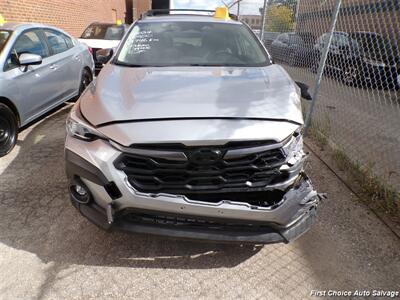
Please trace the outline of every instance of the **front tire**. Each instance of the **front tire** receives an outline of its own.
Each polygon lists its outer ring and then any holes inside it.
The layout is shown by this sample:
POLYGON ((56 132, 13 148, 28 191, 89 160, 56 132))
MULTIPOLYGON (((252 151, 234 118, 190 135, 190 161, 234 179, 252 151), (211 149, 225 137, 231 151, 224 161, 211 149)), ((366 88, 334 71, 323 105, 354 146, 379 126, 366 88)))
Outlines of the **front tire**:
POLYGON ((91 72, 86 69, 84 69, 82 73, 82 75, 80 87, 79 94, 81 95, 87 87, 92 81, 92 76, 91 72))
POLYGON ((0 104, 0 157, 4 156, 10 152, 15 146, 17 141, 18 133, 18 122, 17 118, 12 110, 7 106, 1 103, 0 104))
POLYGON ((72 101, 77 101, 82 94, 90 83, 92 82, 93 78, 92 73, 85 68, 86 69, 83 69, 80 83, 79 87, 79 91, 78 95, 74 98, 73 97, 72 101))

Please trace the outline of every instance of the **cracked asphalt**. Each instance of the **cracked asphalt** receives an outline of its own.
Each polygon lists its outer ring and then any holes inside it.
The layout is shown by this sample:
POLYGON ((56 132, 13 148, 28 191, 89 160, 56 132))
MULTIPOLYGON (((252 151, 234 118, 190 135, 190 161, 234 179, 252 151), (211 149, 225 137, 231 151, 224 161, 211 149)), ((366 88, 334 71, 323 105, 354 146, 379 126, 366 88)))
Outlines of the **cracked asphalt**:
POLYGON ((175 299, 318 299, 310 295, 312 290, 400 290, 400 240, 372 213, 315 157, 311 155, 307 166, 308 172, 318 190, 327 193, 329 198, 319 208, 318 220, 311 230, 299 239, 287 245, 283 244, 255 247, 171 240, 159 237, 104 232, 84 219, 69 203, 63 158, 64 126, 70 103, 22 132, 17 146, 9 156, 0 159, 0 299, 175 299))

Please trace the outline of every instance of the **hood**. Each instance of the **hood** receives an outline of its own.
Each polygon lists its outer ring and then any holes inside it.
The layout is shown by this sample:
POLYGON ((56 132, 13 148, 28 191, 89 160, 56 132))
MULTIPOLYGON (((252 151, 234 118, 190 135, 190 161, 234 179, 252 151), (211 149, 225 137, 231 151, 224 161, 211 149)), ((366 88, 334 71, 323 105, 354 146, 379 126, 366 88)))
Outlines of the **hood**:
POLYGON ((78 41, 86 45, 91 48, 98 49, 109 49, 114 48, 118 46, 120 42, 119 40, 114 40, 94 39, 78 39, 78 41))
POLYGON ((303 120, 298 88, 281 66, 275 65, 259 68, 188 67, 132 68, 108 64, 103 69, 95 84, 81 98, 81 109, 82 113, 88 121, 97 126, 121 122, 168 119, 206 119, 231 118, 260 119, 286 121, 302 124, 303 120))

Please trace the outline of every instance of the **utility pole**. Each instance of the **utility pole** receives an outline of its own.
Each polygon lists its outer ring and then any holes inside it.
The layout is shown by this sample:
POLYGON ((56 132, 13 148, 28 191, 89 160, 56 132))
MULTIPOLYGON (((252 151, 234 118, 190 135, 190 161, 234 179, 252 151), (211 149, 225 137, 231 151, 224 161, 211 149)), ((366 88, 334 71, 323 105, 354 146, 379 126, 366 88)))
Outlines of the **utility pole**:
POLYGON ((267 9, 267 0, 264 0, 264 4, 262 14, 262 23, 260 33, 260 40, 263 41, 264 32, 265 28, 265 24, 267 9))
POLYGON ((239 20, 240 12, 240 2, 241 1, 237 2, 237 16, 239 20))
POLYGON ((300 4, 301 0, 297 0, 296 8, 295 19, 295 24, 294 31, 296 32, 298 28, 297 29, 299 12, 300 4))

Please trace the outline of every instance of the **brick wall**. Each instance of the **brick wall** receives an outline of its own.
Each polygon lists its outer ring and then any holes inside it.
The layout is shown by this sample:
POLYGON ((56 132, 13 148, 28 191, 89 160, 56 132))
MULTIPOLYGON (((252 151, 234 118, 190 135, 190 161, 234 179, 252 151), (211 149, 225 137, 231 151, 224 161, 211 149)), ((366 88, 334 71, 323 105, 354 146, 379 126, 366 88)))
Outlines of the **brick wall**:
POLYGON ((116 22, 115 18, 125 20, 126 8, 126 0, 0 0, 0 12, 6 20, 10 22, 14 21, 19 22, 35 22, 42 23, 58 27, 68 32, 72 35, 76 37, 80 36, 84 29, 91 23, 96 21, 103 22, 116 22))
POLYGON ((152 6, 152 1, 150 0, 133 0, 133 10, 134 8, 133 18, 136 19, 140 17, 140 15, 148 10, 150 10, 152 6))

